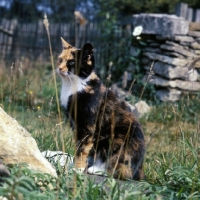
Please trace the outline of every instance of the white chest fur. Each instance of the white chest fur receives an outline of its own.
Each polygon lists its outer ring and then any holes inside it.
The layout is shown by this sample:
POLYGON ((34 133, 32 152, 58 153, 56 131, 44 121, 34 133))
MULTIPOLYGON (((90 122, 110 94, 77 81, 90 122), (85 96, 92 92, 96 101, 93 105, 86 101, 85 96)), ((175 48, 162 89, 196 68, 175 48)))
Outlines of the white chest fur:
POLYGON ((60 97, 61 105, 66 108, 68 104, 69 98, 72 95, 82 91, 87 87, 87 82, 89 81, 90 77, 90 75, 88 78, 84 79, 82 79, 77 76, 73 75, 68 75, 70 76, 62 77, 61 76, 62 80, 62 84, 60 97))
POLYGON ((72 94, 71 90, 70 89, 71 84, 66 81, 62 79, 62 84, 60 97, 61 105, 66 108, 68 103, 69 96, 73 95, 72 94))

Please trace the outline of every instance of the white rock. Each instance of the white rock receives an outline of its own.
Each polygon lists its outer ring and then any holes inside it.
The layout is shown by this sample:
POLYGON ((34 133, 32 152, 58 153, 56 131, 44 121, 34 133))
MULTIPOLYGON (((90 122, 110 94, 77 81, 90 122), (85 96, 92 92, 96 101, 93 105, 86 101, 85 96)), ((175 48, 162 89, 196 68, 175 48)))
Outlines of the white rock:
POLYGON ((40 171, 41 172, 50 174, 53 176, 57 177, 56 171, 52 166, 44 157, 39 150, 35 140, 32 138, 30 133, 20 125, 17 121, 6 114, 4 110, 0 107, 0 156, 2 160, 5 164, 13 164, 26 163, 31 169, 40 171))
POLYGON ((149 113, 151 109, 146 102, 141 100, 141 101, 138 102, 133 105, 135 106, 131 107, 135 109, 132 109, 136 117, 139 118, 143 117, 145 114, 149 113))
MULTIPOLYGON (((131 108, 131 110, 137 118, 139 118, 143 116, 149 112, 151 108, 148 106, 146 102, 141 100, 141 101, 138 102, 133 105, 132 105, 128 102, 126 100, 126 104, 131 108)), ((118 85, 114 84, 112 86, 112 91, 113 91, 117 94, 120 99, 125 100, 126 97, 131 95, 130 94, 130 93, 125 91, 122 89, 116 86, 118 85)))

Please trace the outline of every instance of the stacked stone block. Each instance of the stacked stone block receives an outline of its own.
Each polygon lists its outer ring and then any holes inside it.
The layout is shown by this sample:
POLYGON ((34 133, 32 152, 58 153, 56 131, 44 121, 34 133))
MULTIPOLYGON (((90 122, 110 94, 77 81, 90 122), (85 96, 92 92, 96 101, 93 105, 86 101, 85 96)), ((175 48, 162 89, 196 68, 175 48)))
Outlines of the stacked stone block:
POLYGON ((156 86, 156 95, 160 100, 167 101, 174 101, 179 99, 184 92, 193 93, 200 91, 200 62, 196 62, 194 66, 191 66, 191 64, 196 58, 200 57, 200 23, 190 23, 184 19, 180 17, 174 15, 156 14, 142 14, 138 15, 133 15, 133 21, 134 27, 141 26, 143 27, 142 33, 140 36, 140 40, 138 40, 138 45, 142 50, 141 67, 147 72, 144 78, 144 82, 150 72, 150 68, 153 62, 153 71, 154 75, 150 79, 149 84, 152 84, 156 86), (143 41, 146 45, 140 45, 139 41, 143 41))

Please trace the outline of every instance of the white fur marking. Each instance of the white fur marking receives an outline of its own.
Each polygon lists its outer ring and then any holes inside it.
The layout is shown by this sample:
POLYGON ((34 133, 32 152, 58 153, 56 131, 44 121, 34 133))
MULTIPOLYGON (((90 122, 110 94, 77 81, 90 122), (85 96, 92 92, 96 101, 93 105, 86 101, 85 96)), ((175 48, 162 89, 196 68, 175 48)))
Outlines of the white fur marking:
POLYGON ((88 168, 87 172, 91 174, 96 174, 101 175, 106 173, 106 163, 102 163, 99 159, 94 165, 88 168))
POLYGON ((73 74, 67 75, 63 74, 65 75, 61 75, 62 83, 60 99, 61 101, 61 105, 65 107, 66 108, 68 103, 69 97, 74 94, 78 92, 82 91, 86 88, 87 84, 87 83, 92 75, 92 74, 85 79, 81 79, 81 78, 73 74))

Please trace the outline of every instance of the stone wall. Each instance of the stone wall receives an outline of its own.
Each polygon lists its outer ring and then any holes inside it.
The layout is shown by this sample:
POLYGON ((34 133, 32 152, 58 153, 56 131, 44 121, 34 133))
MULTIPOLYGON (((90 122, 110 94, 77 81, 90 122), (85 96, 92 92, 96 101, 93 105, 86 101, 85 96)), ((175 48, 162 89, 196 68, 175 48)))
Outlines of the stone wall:
MULTIPOLYGON (((191 93, 200 91, 200 62, 198 62, 198 57, 200 57, 200 23, 191 23, 180 17, 174 15, 152 14, 141 14, 139 15, 133 15, 133 21, 134 27, 141 26, 143 27, 142 33, 137 40, 137 46, 142 49, 141 63, 140 64, 142 68, 146 70, 145 74, 144 81, 148 78, 148 74, 153 70, 153 74, 150 79, 149 84, 155 85, 157 98, 163 101, 174 101, 180 99, 182 92, 187 92, 191 93)), ((133 51, 138 47, 133 47, 132 52, 133 51)))

